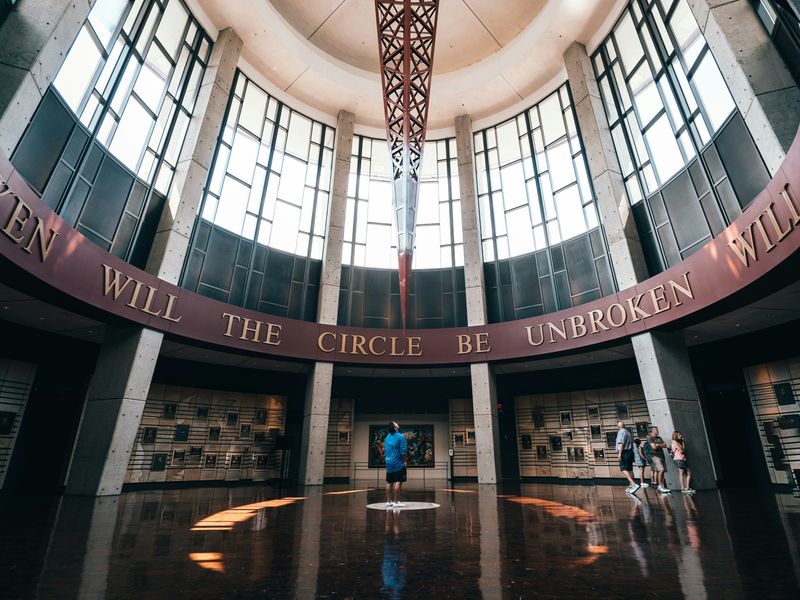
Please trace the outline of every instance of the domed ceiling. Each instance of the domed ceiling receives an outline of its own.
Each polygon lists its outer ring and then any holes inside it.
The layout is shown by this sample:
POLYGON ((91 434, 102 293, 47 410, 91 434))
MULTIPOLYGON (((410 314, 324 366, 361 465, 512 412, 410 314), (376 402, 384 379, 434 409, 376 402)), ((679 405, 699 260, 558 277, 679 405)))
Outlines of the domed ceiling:
MULTIPOLYGON (((563 51, 575 40, 588 44, 596 32, 608 29, 625 0, 441 0, 436 44, 429 121, 429 137, 435 137, 436 131, 451 128, 456 115, 468 113, 477 121, 508 111, 522 109, 526 100, 529 104, 555 78, 563 79, 563 51)), ((359 126, 384 130, 374 0, 189 0, 190 7, 218 30, 231 27, 244 39, 243 59, 273 86, 311 107, 332 116, 342 109, 354 112, 359 126)))

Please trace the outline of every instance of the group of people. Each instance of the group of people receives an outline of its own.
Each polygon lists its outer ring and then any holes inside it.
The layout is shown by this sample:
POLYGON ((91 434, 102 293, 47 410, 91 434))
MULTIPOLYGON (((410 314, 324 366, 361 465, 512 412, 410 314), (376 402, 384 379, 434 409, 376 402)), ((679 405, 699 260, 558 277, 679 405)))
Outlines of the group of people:
POLYGON ((660 493, 671 493, 664 480, 666 469, 665 449, 669 452, 679 472, 681 492, 685 494, 694 494, 695 490, 691 488, 691 470, 688 464, 686 446, 682 433, 678 431, 673 432, 671 441, 668 445, 659 434, 658 427, 652 426, 645 440, 635 439, 625 427, 623 422, 619 420, 616 441, 616 446, 619 453, 619 465, 620 469, 627 479, 630 485, 626 489, 626 493, 635 494, 642 488, 651 487, 645 480, 645 471, 648 465, 651 470, 651 481, 660 493), (639 484, 634 479, 634 466, 639 468, 639 484))

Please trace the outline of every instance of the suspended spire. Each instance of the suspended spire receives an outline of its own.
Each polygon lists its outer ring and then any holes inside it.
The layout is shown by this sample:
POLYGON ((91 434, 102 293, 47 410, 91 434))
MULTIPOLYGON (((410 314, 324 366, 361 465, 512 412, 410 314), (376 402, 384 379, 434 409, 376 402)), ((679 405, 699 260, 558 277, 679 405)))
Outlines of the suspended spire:
POLYGON ((400 296, 403 328, 406 329, 406 311, 413 256, 419 186, 419 175, 425 139, 439 0, 375 0, 387 140, 393 168, 393 203, 397 228, 400 296))

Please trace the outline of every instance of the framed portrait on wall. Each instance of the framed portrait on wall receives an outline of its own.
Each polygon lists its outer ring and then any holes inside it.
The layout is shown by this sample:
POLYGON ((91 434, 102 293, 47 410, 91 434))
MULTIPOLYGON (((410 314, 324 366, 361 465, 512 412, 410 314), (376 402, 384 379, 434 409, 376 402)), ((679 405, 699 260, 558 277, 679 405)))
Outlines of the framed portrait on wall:
POLYGON ((627 403, 617 403, 616 408, 617 420, 627 420, 629 417, 629 408, 627 403))
POLYGON ((188 441, 190 426, 187 424, 177 424, 176 427, 174 437, 174 441, 188 441))
POLYGON ((251 437, 252 428, 251 424, 247 423, 240 424, 239 439, 247 439, 251 437))
POLYGON ((609 449, 614 449, 616 446, 616 441, 617 431, 607 431, 605 435, 606 435, 606 447, 609 449))
POLYGON ((255 469, 267 469, 267 454, 255 454, 255 469))
POLYGON ((189 452, 189 462, 195 464, 199 464, 202 456, 203 450, 203 446, 191 446, 189 452))
POLYGON ((153 471, 164 471, 166 467, 167 457, 167 453, 155 453, 152 458, 150 470, 153 471))
MULTIPOLYGON (((434 427, 431 423, 427 425, 409 425, 402 428, 400 432, 406 439, 408 450, 408 460, 407 467, 412 468, 432 468, 434 464, 434 427)), ((384 442, 387 432, 385 425, 370 425, 368 443, 368 468, 385 468, 384 442)))
POLYGON ((567 447, 567 461, 570 462, 575 462, 574 449, 573 447, 567 447))
POLYGON ((11 435, 13 428, 14 421, 17 413, 15 412, 4 411, 0 411, 0 435, 11 435))
POLYGON ((157 427, 146 427, 143 429, 142 440, 142 444, 153 444, 156 442, 157 434, 157 427))
POLYGON ((172 467, 182 467, 185 462, 186 450, 174 450, 173 453, 171 464, 172 467))
POLYGON ((243 456, 242 454, 232 454, 230 457, 230 469, 241 469, 242 466, 243 456))
POLYGON ((585 460, 585 449, 582 447, 575 447, 573 448, 574 452, 574 461, 577 462, 584 462, 585 460))
POLYGON ((537 460, 547 460, 548 457, 547 446, 543 445, 537 445, 536 448, 536 452, 537 460))
POLYGON ((348 445, 350 442, 350 430, 338 430, 337 443, 341 445, 348 445))
POLYGON ((254 423, 264 425, 267 421, 267 409, 257 409, 255 412, 254 423))
POLYGON ((544 415, 542 411, 538 409, 534 409, 532 413, 532 417, 533 423, 534 428, 543 428, 545 425, 544 415))
POLYGON ((773 384, 773 388, 777 401, 780 406, 786 406, 795 404, 795 400, 791 382, 781 382, 773 384))
POLYGON ((228 412, 226 422, 227 426, 236 426, 238 422, 239 417, 239 413, 237 412, 228 412))
POLYGON ((476 443, 475 433, 475 429, 473 428, 468 428, 465 432, 465 443, 468 445, 472 445, 476 443))
POLYGON ((452 434, 453 441, 452 442, 454 447, 463 446, 465 443, 465 434, 462 432, 457 432, 452 434))
POLYGON ((523 449, 528 450, 532 449, 532 436, 529 434, 522 434, 521 437, 521 445, 523 449))
POLYGON ((196 410, 196 418, 200 420, 207 420, 209 413, 209 406, 198 406, 196 410))
POLYGON ((571 415, 571 411, 560 411, 560 422, 562 427, 571 427, 572 423, 571 415))
POLYGON ((601 449, 594 449, 593 452, 595 460, 605 460, 605 454, 604 449, 600 448, 601 449))
POLYGON ((590 425, 590 434, 592 440, 602 440, 602 433, 600 425, 590 425))
POLYGON ((648 427, 648 422, 635 422, 636 433, 636 437, 641 439, 645 439, 649 434, 648 427))
POLYGON ((164 404, 162 418, 167 419, 175 419, 177 411, 177 404, 173 403, 164 404))
POLYGON ((217 454, 205 454, 204 468, 215 468, 217 464, 217 454))
POLYGON ((220 439, 221 430, 220 427, 210 427, 208 431, 208 441, 219 441, 220 439))
POLYGON ((600 415, 599 404, 587 405, 587 413, 589 421, 600 421, 600 415))
POLYGON ((550 436, 549 439, 550 445, 550 449, 554 452, 558 452, 562 451, 563 447, 563 442, 561 436, 550 436))

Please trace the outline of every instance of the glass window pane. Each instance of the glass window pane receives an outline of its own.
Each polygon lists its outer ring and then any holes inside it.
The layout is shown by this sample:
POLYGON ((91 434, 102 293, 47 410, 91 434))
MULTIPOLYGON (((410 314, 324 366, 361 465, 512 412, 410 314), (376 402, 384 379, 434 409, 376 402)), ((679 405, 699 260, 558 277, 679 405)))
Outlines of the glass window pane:
POLYGON ((300 208, 280 201, 276 203, 273 222, 272 233, 270 239, 270 246, 288 252, 294 252, 296 247, 296 241, 299 229, 300 212, 300 208))
POLYGON ((79 33, 64 62, 54 82, 55 87, 73 111, 77 111, 91 82, 93 77, 101 62, 101 54, 90 34, 83 28, 79 33))
POLYGON ((683 166, 683 160, 676 140, 665 114, 649 129, 645 135, 659 180, 663 184, 683 166))
POLYGON ((512 209, 523 205, 527 205, 527 199, 524 175, 523 177, 522 163, 518 162, 514 164, 501 169, 501 175, 503 194, 507 208, 512 209))
POLYGON ((240 119, 239 123, 256 135, 260 135, 264 119, 264 113, 266 106, 267 96, 263 91, 253 84, 249 82, 242 107, 240 119))
POLYGON ((259 145, 256 138, 244 130, 239 128, 235 136, 230 158, 229 167, 228 172, 246 183, 250 183, 252 179, 257 157, 259 145))
POLYGON ((614 39, 617 44, 622 62, 625 69, 626 73, 630 73, 637 63, 643 56, 643 50, 636 30, 629 13, 627 11, 617 27, 614 31, 614 39))
POLYGON ((145 110, 137 100, 131 98, 126 107, 125 111, 115 132, 109 150, 127 166, 132 170, 136 170, 141 155, 149 136, 153 120, 149 113, 145 110))
POLYGON ((97 35, 104 47, 107 47, 110 41, 118 23, 128 3, 128 0, 97 0, 90 13, 88 19, 97 35))
POLYGON ((234 233, 239 234, 241 231, 249 197, 249 188, 234 179, 226 176, 215 220, 215 224, 225 229, 234 233))
POLYGON ((687 68, 691 68, 699 55, 705 44, 704 38, 690 9, 684 0, 680 0, 677 5, 669 23, 677 42, 686 62, 687 68))
POLYGON ((709 119, 712 132, 718 130, 735 107, 727 86, 710 52, 707 52, 692 78, 709 119))
POLYGON ((305 160, 308 158, 312 121, 296 112, 292 112, 289 129, 286 148, 286 152, 305 160))
POLYGON ((278 190, 278 198, 285 201, 299 206, 301 204, 304 184, 306 164, 289 156, 285 156, 278 190))
POLYGON ((512 120, 501 126, 497 127, 497 136, 499 159, 501 165, 507 164, 520 158, 520 152, 519 139, 516 122, 512 120))
POLYGON ((188 18, 188 14, 184 8, 181 0, 170 0, 163 15, 156 33, 157 37, 172 58, 176 57, 179 48, 184 36, 184 31, 188 18))
POLYGON ((575 176, 569 147, 566 142, 563 142, 548 148, 547 153, 547 158, 553 189, 558 190, 575 181, 575 176))
POLYGON ((557 94, 553 94, 539 104, 539 109, 541 113, 542 125, 544 132, 544 139, 546 145, 563 136, 566 132, 564 124, 560 105, 557 94))
POLYGON ((151 45, 144 64, 140 70, 134 89, 146 106, 150 108, 153 112, 157 112, 170 72, 171 66, 166 56, 156 45, 151 45))

